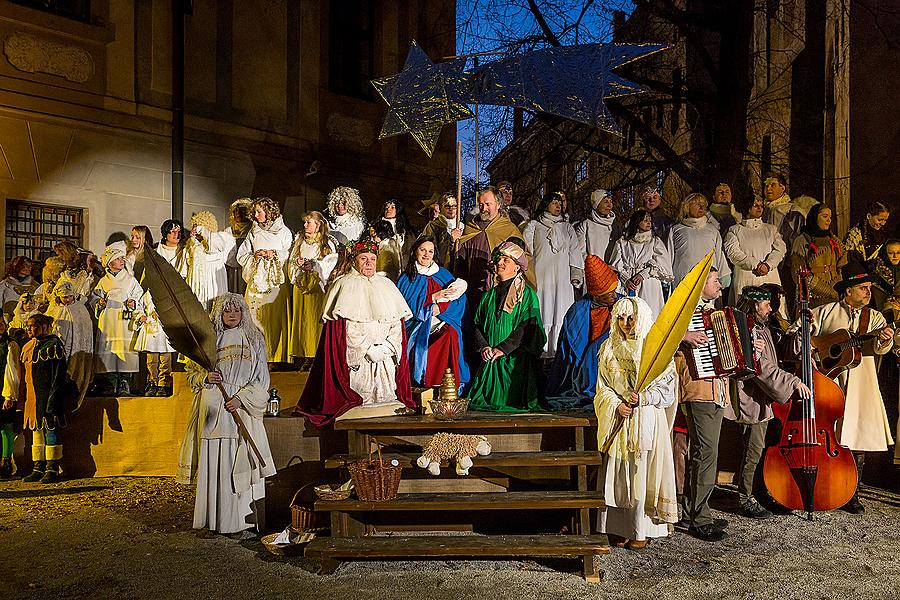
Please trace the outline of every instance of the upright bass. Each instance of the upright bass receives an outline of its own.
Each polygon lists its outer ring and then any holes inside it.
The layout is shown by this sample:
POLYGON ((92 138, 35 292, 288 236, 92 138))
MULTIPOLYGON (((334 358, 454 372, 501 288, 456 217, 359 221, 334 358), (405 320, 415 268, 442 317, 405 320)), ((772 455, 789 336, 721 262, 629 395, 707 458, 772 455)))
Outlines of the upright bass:
POLYGON ((812 392, 812 398, 803 398, 796 390, 787 403, 774 405, 773 409, 782 426, 780 441, 767 449, 764 458, 764 482, 772 498, 786 508, 805 511, 807 518, 811 520, 815 511, 825 511, 840 508, 850 501, 858 486, 858 474, 854 458, 850 450, 838 444, 834 430, 835 421, 843 416, 845 400, 842 390, 836 383, 817 370, 813 361, 811 341, 811 313, 809 309, 808 269, 801 269, 798 274, 801 347, 801 379, 812 392))

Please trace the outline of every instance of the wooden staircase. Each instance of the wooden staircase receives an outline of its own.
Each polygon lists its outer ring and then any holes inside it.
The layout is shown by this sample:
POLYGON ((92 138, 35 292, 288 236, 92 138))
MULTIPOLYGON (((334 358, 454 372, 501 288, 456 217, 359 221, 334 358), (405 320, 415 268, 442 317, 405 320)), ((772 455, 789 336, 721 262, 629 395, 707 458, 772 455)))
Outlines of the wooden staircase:
MULTIPOLYGON (((469 477, 497 481, 497 469, 526 467, 567 468, 568 473, 559 489, 487 492, 444 491, 439 493, 400 493, 396 499, 383 502, 364 502, 356 499, 315 502, 315 510, 330 512, 332 537, 317 537, 306 549, 306 556, 326 559, 428 557, 572 556, 582 558, 584 578, 590 581, 600 580, 594 557, 609 552, 606 535, 591 535, 591 511, 603 507, 602 493, 588 489, 587 467, 602 462, 598 452, 585 450, 585 428, 593 426, 589 417, 552 414, 509 414, 469 413, 459 421, 440 421, 429 415, 422 415, 339 421, 334 429, 347 431, 350 454, 330 456, 325 462, 326 468, 335 469, 366 456, 373 437, 383 441, 398 435, 429 435, 438 431, 486 435, 495 441, 502 435, 553 432, 555 439, 571 431, 567 449, 523 452, 498 452, 474 458, 469 477), (466 535, 380 535, 380 522, 391 515, 396 519, 426 513, 438 522, 430 527, 435 530, 457 529, 464 516, 497 511, 499 515, 513 511, 534 511, 534 523, 541 523, 541 511, 572 510, 572 534, 481 535, 466 529, 466 535)), ((385 460, 396 459, 403 468, 424 472, 414 465, 419 451, 389 451, 383 453, 385 460)))

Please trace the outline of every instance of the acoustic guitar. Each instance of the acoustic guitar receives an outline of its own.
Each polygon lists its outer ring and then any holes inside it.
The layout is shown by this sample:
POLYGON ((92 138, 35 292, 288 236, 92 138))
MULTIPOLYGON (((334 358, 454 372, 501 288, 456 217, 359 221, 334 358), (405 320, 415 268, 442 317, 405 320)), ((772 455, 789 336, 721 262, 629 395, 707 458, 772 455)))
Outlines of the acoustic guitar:
POLYGON ((856 334, 847 329, 841 329, 826 335, 811 337, 811 344, 814 350, 815 359, 818 369, 828 377, 834 379, 844 370, 849 370, 859 365, 862 359, 862 347, 865 343, 878 337, 882 330, 889 327, 895 329, 900 323, 900 319, 879 329, 863 334, 856 334))

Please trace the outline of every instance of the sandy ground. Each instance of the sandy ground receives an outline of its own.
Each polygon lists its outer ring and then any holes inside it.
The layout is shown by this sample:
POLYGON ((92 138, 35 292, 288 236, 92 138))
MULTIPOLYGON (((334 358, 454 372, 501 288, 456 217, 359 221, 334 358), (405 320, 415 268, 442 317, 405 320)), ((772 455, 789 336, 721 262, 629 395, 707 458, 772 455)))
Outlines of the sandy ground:
POLYGON ((0 484, 0 589, 8 598, 315 598, 341 600, 404 600, 489 597, 493 600, 593 598, 639 599, 746 598, 794 599, 897 598, 900 587, 900 496, 869 489, 863 493, 867 514, 857 517, 841 512, 821 514, 814 523, 787 513, 759 523, 729 513, 734 507, 731 494, 724 491, 716 497, 717 515, 730 519, 729 536, 723 543, 709 544, 677 533, 638 552, 617 549, 601 559, 604 582, 589 585, 578 576, 576 560, 346 562, 332 575, 318 575, 319 563, 301 558, 287 559, 270 555, 257 540, 241 540, 191 531, 192 491, 161 478, 74 479, 47 487, 15 481, 0 484))

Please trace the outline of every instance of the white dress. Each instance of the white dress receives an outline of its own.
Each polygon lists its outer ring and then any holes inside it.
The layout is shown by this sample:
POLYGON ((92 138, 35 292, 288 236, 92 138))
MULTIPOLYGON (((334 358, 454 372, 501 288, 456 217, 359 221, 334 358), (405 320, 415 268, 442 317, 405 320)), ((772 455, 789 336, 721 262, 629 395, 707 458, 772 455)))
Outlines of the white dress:
POLYGON ((671 282, 674 276, 670 256, 662 240, 649 231, 637 233, 633 239, 620 238, 615 244, 610 255, 609 265, 619 273, 620 281, 619 292, 626 296, 625 283, 636 275, 641 275, 642 281, 633 294, 646 301, 650 307, 654 318, 658 316, 665 303, 663 292, 663 282, 671 282))
POLYGON ((135 313, 141 308, 140 303, 144 292, 135 278, 124 269, 114 275, 108 271, 100 280, 92 293, 92 304, 97 312, 98 322, 98 332, 96 338, 97 372, 106 373, 138 372, 138 354, 134 347, 136 335, 133 320, 125 318, 125 304, 127 300, 135 300, 135 313), (97 303, 102 299, 106 300, 105 307, 100 308, 97 303))
POLYGON ((204 383, 207 372, 189 363, 188 379, 196 393, 182 447, 177 480, 181 483, 190 483, 195 473, 196 491, 193 525, 195 529, 206 528, 221 533, 235 533, 249 528, 258 523, 255 513, 256 504, 265 497, 265 478, 276 473, 263 421, 270 380, 266 360, 266 350, 262 339, 252 341, 240 326, 217 334, 217 368, 223 376, 226 393, 241 400, 242 407, 237 411, 267 466, 261 466, 252 450, 241 436, 234 418, 225 410, 223 397, 217 386, 204 383))
POLYGON ((781 284, 778 268, 785 256, 786 246, 774 225, 764 223, 761 218, 746 219, 741 223, 730 228, 724 239, 724 252, 734 266, 730 298, 730 305, 735 305, 744 287, 761 285, 767 283, 781 284), (756 276, 752 272, 760 262, 764 262, 771 268, 765 276, 756 276))
POLYGON ((245 244, 241 245, 237 258, 243 269, 243 277, 247 284, 245 297, 251 311, 251 317, 264 333, 270 362, 290 362, 291 286, 286 277, 286 266, 293 239, 292 233, 284 223, 280 215, 266 229, 255 222, 245 244), (255 252, 259 250, 271 250, 275 252, 272 258, 256 257, 255 252))
POLYGON ((717 270, 723 287, 727 287, 730 283, 731 277, 731 269, 724 255, 721 236, 717 225, 703 217, 699 219, 685 218, 671 227, 666 244, 672 260, 674 283, 677 286, 691 269, 699 263, 711 249, 714 249, 713 265, 717 270))
POLYGON ((234 237, 228 232, 211 232, 204 227, 198 226, 197 230, 204 239, 202 243, 194 238, 189 239, 186 245, 185 251, 187 255, 187 281, 195 295, 207 311, 211 308, 212 300, 216 297, 228 291, 226 264, 229 248, 229 242, 233 247, 234 237))
POLYGON ((562 216, 554 217, 547 212, 537 219, 529 221, 523 233, 527 249, 532 256, 537 284, 537 292, 542 320, 547 338, 544 348, 544 357, 550 358, 555 356, 559 334, 566 314, 574 302, 574 291, 571 280, 579 277, 584 268, 582 253, 574 228, 562 216))
POLYGON ((179 245, 172 247, 167 246, 160 242, 155 249, 157 253, 165 259, 182 277, 187 278, 188 267, 183 246, 179 245))
POLYGON ((171 353, 176 351, 171 346, 156 313, 155 305, 148 289, 143 296, 140 309, 135 311, 135 325, 138 329, 135 344, 135 350, 140 352, 161 353, 171 353), (141 317, 146 317, 145 321, 141 323, 141 317))

